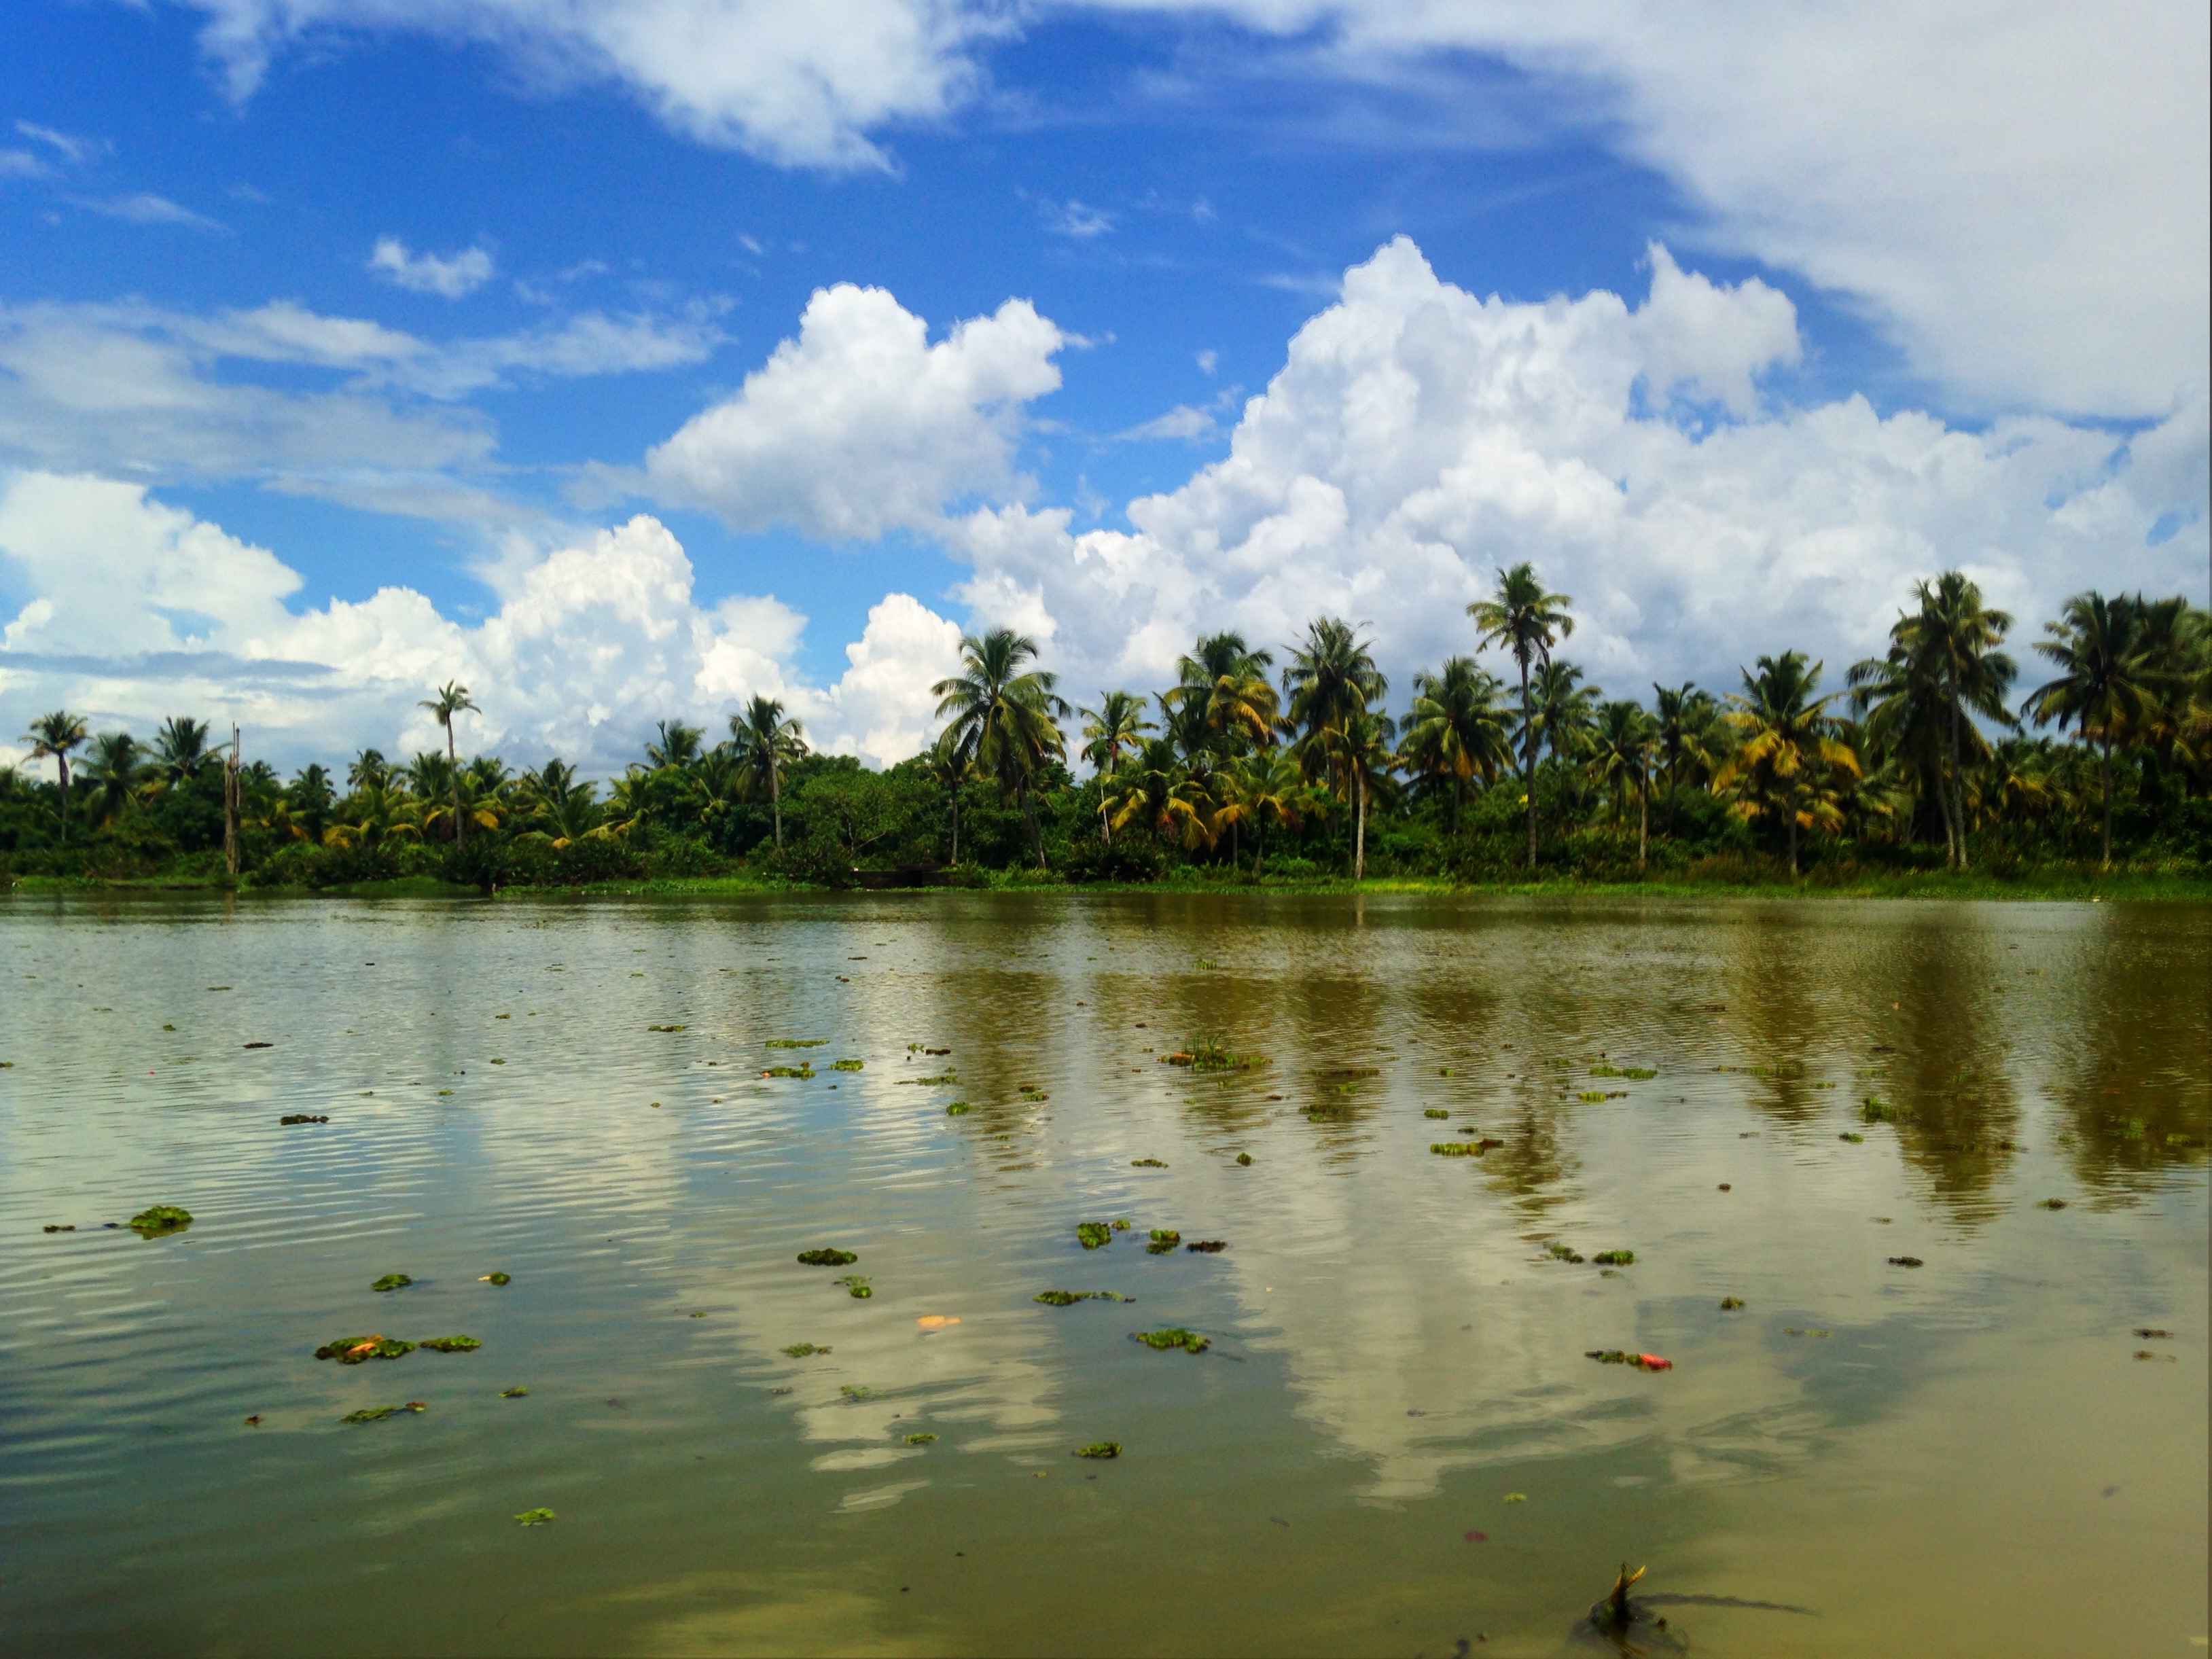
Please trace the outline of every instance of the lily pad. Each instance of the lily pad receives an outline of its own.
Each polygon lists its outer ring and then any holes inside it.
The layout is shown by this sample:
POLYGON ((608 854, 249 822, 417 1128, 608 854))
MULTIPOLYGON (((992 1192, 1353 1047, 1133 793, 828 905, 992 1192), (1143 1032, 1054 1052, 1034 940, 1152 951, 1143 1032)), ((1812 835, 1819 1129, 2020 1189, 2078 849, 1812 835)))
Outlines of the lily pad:
POLYGON ((446 1352, 468 1352, 481 1348, 483 1345, 480 1340, 463 1334, 451 1336, 426 1340, 416 1345, 422 1348, 446 1352))
POLYGON ((392 1291, 414 1284, 411 1277, 404 1273, 392 1273, 382 1276, 372 1284, 372 1291, 383 1292, 392 1291))
POLYGON ((818 1248, 799 1252, 796 1259, 800 1264, 813 1266, 846 1266, 859 1261, 858 1254, 834 1248, 818 1248))
POLYGON ((416 1344, 378 1334, 337 1338, 316 1350, 314 1355, 317 1359, 334 1359, 346 1364, 363 1363, 370 1359, 394 1359, 411 1352, 416 1344))
POLYGON ((516 1514, 513 1518, 516 1523, 526 1527, 545 1524, 556 1519, 556 1512, 549 1508, 534 1508, 516 1514))
POLYGON ((143 1237, 149 1237, 179 1231, 191 1224, 194 1218, 190 1212, 179 1206, 157 1204, 132 1217, 127 1224, 143 1237))
POLYGON ((1076 1231, 1079 1240, 1085 1249, 1094 1249, 1110 1243, 1111 1231, 1106 1223, 1086 1222, 1077 1224, 1076 1231))
POLYGON ((1200 1334, 1181 1328, 1169 1328, 1156 1331, 1133 1334, 1135 1340, 1157 1351, 1181 1350, 1195 1354, 1210 1346, 1210 1339, 1200 1334))
POLYGON ((1121 1447, 1119 1442, 1102 1441, 1077 1449, 1072 1455, 1078 1457, 1093 1459, 1114 1459, 1121 1455, 1121 1447))

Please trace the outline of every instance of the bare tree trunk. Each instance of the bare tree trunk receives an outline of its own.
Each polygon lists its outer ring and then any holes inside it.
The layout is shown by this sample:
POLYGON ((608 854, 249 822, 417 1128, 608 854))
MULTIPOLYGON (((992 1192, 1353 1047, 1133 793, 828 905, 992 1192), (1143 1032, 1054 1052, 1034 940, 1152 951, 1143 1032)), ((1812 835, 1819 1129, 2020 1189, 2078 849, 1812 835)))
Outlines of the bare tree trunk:
POLYGON ((1520 664, 1521 706, 1523 717, 1524 739, 1523 770, 1526 798, 1528 868, 1532 872, 1537 867, 1538 855, 1536 805, 1534 783, 1536 747, 1529 697, 1528 662, 1524 659, 1520 664))
POLYGON ((1366 810, 1366 793, 1364 785, 1364 778, 1355 774, 1354 785, 1356 811, 1355 858, 1354 882, 1364 880, 1364 845, 1366 810))
POLYGON ((55 757, 58 765, 60 794, 58 811, 61 843, 64 848, 67 843, 70 807, 70 770, 67 756, 57 751, 55 757))
POLYGON ((1797 850, 1797 819, 1795 809, 1791 806, 1785 809, 1785 822, 1790 873, 1795 878, 1799 873, 1797 850))
POLYGON ((774 837, 775 846, 780 852, 783 847, 780 805, 780 769, 772 747, 769 754, 774 837))
POLYGON ((951 865, 957 866, 959 861, 959 835, 960 802, 958 787, 956 784, 951 790, 951 865))
POLYGON ((1639 872, 1645 870, 1648 851, 1650 805, 1648 786, 1639 779, 1638 790, 1640 811, 1639 831, 1639 848, 1638 865, 1639 872))
POLYGON ((239 786, 240 732, 234 725, 232 753, 225 759, 224 777, 224 805, 225 817, 224 848, 227 872, 234 877, 240 872, 239 824, 240 792, 239 786))
POLYGON ((450 716, 445 722, 448 736, 450 781, 454 821, 454 839, 458 844, 465 842, 466 821, 462 810, 456 744, 450 716))
POLYGON ((2108 872, 2112 864, 2112 789, 2111 763, 2112 740, 2108 732, 2102 738, 2100 767, 2103 799, 2102 819, 2102 866, 2108 872))
POLYGON ((1936 782, 1939 809, 1945 830, 1947 847, 1947 867, 1955 870, 1959 866, 1958 839, 1949 792, 1939 769, 1936 782))

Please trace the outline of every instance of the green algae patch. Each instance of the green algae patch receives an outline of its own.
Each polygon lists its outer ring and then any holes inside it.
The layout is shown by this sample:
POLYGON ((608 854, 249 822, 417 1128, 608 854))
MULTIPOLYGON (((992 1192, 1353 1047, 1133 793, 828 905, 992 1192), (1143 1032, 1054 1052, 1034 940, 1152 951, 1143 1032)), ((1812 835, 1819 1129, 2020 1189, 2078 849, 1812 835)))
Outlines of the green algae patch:
POLYGON ((860 1259, 858 1254, 835 1248, 819 1248, 801 1251, 795 1258, 799 1264, 812 1266, 844 1266, 852 1264, 860 1259))
POLYGON ((151 1237, 180 1231, 191 1224, 194 1218, 189 1211, 177 1206, 155 1205, 132 1217, 127 1225, 143 1237, 151 1237))
POLYGON ((795 1359, 818 1354, 826 1355, 833 1351, 829 1346, 804 1341, 781 1347, 781 1352, 787 1357, 795 1359))
POLYGON ((1134 1340, 1156 1351, 1181 1350, 1195 1355, 1211 1346, 1209 1338, 1182 1328, 1168 1328, 1160 1330, 1133 1334, 1134 1340))
POLYGON ((1085 1249, 1094 1249, 1106 1246, 1111 1240, 1111 1231, 1107 1224, 1096 1222, 1078 1223, 1075 1230, 1079 1241, 1085 1249))
POLYGON ((1595 1262, 1608 1266, 1621 1267, 1633 1264, 1636 1260, 1635 1252, 1623 1249, 1597 1252, 1591 1259, 1595 1262))
POLYGON ((496 1271, 481 1277, 479 1281, 499 1286, 506 1285, 511 1282, 511 1275, 502 1271, 496 1271))
POLYGON ((939 1437, 934 1433, 927 1431, 918 1431, 906 1434, 902 1437, 905 1443, 910 1446, 921 1446, 933 1443, 939 1437))
POLYGON ((1164 1169, 1169 1167, 1165 1161, 1152 1158, 1132 1160, 1132 1168, 1158 1168, 1164 1169))
POLYGON ((848 1275, 840 1278, 835 1283, 847 1289, 852 1297, 858 1299, 872 1298, 873 1292, 868 1279, 865 1276, 848 1275))
POLYGON ((483 1345, 480 1340, 463 1334, 427 1340, 416 1345, 423 1349, 447 1352, 470 1352, 481 1348, 483 1345))
POLYGON ((516 1514, 513 1518, 517 1524, 526 1527, 540 1525, 550 1522, 556 1519, 556 1513, 552 1509, 541 1507, 529 1510, 516 1514))
POLYGON ((1174 1230, 1152 1229, 1146 1249, 1149 1254, 1165 1254, 1172 1251, 1182 1243, 1180 1232, 1174 1230))
POLYGON ((803 1040, 784 1039, 772 1039, 767 1041, 764 1046, 772 1049, 793 1050, 811 1048, 827 1045, 828 1039, 803 1040))
POLYGON ((1425 1109, 1423 1115, 1425 1118, 1441 1121, 1448 1119, 1450 1115, 1449 1111, 1443 1109, 1432 1108, 1425 1109))
POLYGON ((1095 1291, 1079 1292, 1060 1290, 1052 1290, 1038 1293, 1031 1298, 1037 1303, 1059 1307, 1066 1307, 1087 1299, 1098 1299, 1119 1302, 1130 1299, 1111 1291, 1095 1291))
POLYGON ((856 1073, 864 1070, 864 1061, 859 1059, 840 1059, 832 1062, 831 1069, 840 1072, 856 1073))
POLYGON ((395 1359, 414 1350, 416 1344, 378 1334, 368 1334, 336 1339, 314 1351, 317 1360, 334 1359, 344 1364, 359 1364, 372 1359, 395 1359))
POLYGON ((382 1292, 393 1291, 411 1285, 415 1282, 409 1274, 403 1273, 390 1273, 381 1277, 373 1283, 371 1288, 373 1291, 382 1292))
POLYGON ((969 1114, 972 1109, 970 1103, 964 1101, 955 1101, 947 1105, 945 1115, 957 1116, 969 1114))
POLYGON ((1076 1449, 1072 1455, 1077 1457, 1092 1459, 1117 1459, 1121 1452, 1121 1443, 1109 1441, 1103 1441, 1076 1449))

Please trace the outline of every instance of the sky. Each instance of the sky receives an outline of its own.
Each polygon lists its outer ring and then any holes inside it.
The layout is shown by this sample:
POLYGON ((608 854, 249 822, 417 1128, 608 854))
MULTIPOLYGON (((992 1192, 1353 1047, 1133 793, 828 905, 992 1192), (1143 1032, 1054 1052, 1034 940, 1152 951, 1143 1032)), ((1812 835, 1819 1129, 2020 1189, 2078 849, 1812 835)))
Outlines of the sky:
POLYGON ((609 775, 668 717, 720 731, 751 695, 783 700, 818 746, 885 765, 920 749, 963 631, 1018 627, 1073 702, 1165 685, 1198 635, 1231 628, 1279 655, 1324 611, 1362 623, 1402 706, 1415 673, 1477 644, 1465 607, 1520 559, 1575 601, 1570 656, 1614 696, 1692 679, 1725 692, 1756 654, 1799 647, 1841 670, 1880 647, 1915 582, 1957 566, 2015 616, 2021 654, 2067 595, 2087 587, 2207 595, 2211 25, 2201 3, 2028 0, 18 0, 0 13, 0 764, 33 717, 60 706, 144 738, 169 714, 208 718, 281 766, 438 741, 421 698, 458 678, 480 704, 459 736, 520 768, 556 754, 609 775))

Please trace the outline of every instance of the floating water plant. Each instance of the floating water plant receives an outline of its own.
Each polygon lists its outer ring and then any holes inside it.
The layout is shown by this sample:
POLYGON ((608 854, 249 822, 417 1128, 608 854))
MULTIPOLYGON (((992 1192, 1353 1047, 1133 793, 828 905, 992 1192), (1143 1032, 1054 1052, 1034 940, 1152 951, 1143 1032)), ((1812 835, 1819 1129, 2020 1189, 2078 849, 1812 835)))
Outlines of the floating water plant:
POLYGON ((1437 1108, 1431 1108, 1424 1109, 1423 1117, 1432 1120, 1447 1120, 1450 1115, 1447 1109, 1437 1108))
POLYGON ((1132 1167, 1139 1168, 1166 1168, 1170 1166, 1164 1161, 1157 1158, 1146 1158, 1132 1161, 1132 1167))
POLYGON ((2050 1198, 2040 1201, 2038 1206, 2054 1211, 2068 1208, 2068 1200, 2057 1198, 2050 1198))
POLYGON ((788 1357, 796 1359, 818 1354, 827 1355, 832 1352, 831 1347, 803 1341, 783 1347, 781 1352, 788 1357))
POLYGON ((1213 1254, 1224 1250, 1228 1247, 1226 1240, 1200 1240, 1189 1243, 1185 1247, 1188 1252, 1213 1254))
POLYGON ((1037 1303, 1060 1307, 1068 1306, 1086 1299, 1100 1299, 1118 1302, 1132 1299, 1110 1291, 1094 1291, 1083 1292, 1054 1290, 1037 1293, 1032 1299, 1037 1303))
POLYGON ((372 1291, 385 1292, 396 1291, 415 1283, 410 1276, 404 1273, 391 1273, 381 1277, 372 1284, 372 1291))
POLYGON ((1133 1224, 1130 1219, 1123 1218, 1114 1220, 1111 1224, 1112 1230, 1118 1232, 1129 1231, 1133 1224))
POLYGON ((957 1074, 948 1073, 900 1080, 900 1081, 922 1086, 939 1086, 956 1084, 958 1080, 957 1074))
POLYGON ((1121 1449, 1120 1443, 1103 1441, 1076 1449, 1072 1455, 1078 1457, 1091 1459, 1114 1459, 1121 1455, 1121 1449))
POLYGON ((1583 1103, 1599 1103, 1613 1098, 1626 1097, 1626 1091, 1578 1091, 1577 1098, 1583 1103))
POLYGON ((774 1049, 803 1049, 827 1045, 828 1039, 801 1040, 784 1039, 772 1039, 767 1041, 763 1046, 774 1049))
POLYGON ((850 1400, 860 1401, 878 1397, 879 1392, 866 1386, 848 1384, 841 1387, 841 1394, 850 1400))
POLYGON ((515 1522, 525 1527, 541 1525, 550 1522, 556 1519, 556 1512, 549 1508, 535 1508, 518 1513, 513 1517, 515 1522))
POLYGON ((330 1120, 326 1115, 296 1114, 289 1114, 279 1116, 280 1127, 298 1125, 327 1123, 330 1120))
POLYGON ((1076 1231, 1079 1242, 1085 1249, 1094 1249, 1110 1243, 1111 1231, 1106 1224, 1092 1222, 1077 1224, 1076 1231))
POLYGON ((853 1298, 867 1299, 872 1297, 872 1290, 867 1279, 864 1276, 847 1275, 836 1281, 839 1285, 848 1289, 853 1298))
POLYGON ((2171 1340, 2172 1331, 2162 1328, 2135 1328, 2132 1333, 2136 1338, 2143 1340, 2171 1340))
POLYGON ((525 1397, 531 1392, 527 1386, 516 1386, 501 1390, 500 1398, 513 1399, 525 1397))
POLYGON ((651 1032, 669 1033, 681 1032, 688 1029, 686 1025, 676 1024, 650 1024, 647 1029, 651 1032))
POLYGON ((1838 1135, 1839 1140, 1851 1144, 1864 1144, 1864 1135, 1851 1132, 1844 1132, 1838 1135))
POLYGON ((834 1248, 819 1248, 799 1252, 796 1259, 800 1264, 812 1266, 845 1266, 859 1261, 858 1254, 834 1248))
POLYGON ((1465 1142, 1448 1141, 1431 1143, 1429 1149, 1432 1154, 1447 1157, 1480 1157, 1486 1143, 1478 1140, 1470 1140, 1465 1142))
POLYGON ((417 1345, 422 1348, 450 1353, 472 1351, 481 1348, 483 1345, 480 1340, 464 1334, 426 1340, 417 1345))
POLYGON ((1182 1242, 1180 1232, 1173 1230, 1152 1229, 1146 1248, 1149 1254, 1163 1254, 1173 1251, 1182 1242))
POLYGON ((1564 1243, 1553 1242, 1547 1245, 1548 1254, 1553 1258, 1560 1261, 1576 1264, 1583 1263, 1584 1258, 1564 1243))
POLYGON ((489 1274, 481 1276, 478 1282, 489 1283, 496 1286, 502 1286, 511 1282, 511 1275, 501 1271, 495 1271, 489 1274))
POLYGON ((1599 1065, 1589 1067, 1589 1075, 1599 1077, 1617 1077, 1639 1080, 1651 1079, 1657 1075, 1656 1069, 1638 1067, 1617 1067, 1608 1065, 1599 1065))
POLYGON ((1618 1267, 1631 1265, 1636 1261, 1634 1251, 1626 1249, 1614 1249, 1597 1253, 1590 1259, 1596 1263, 1618 1267))
POLYGON ((1887 1258, 1888 1264, 1911 1268, 1917 1268, 1925 1265, 1922 1259, 1909 1255, 1899 1255, 1887 1258))
POLYGON ((958 1115, 969 1114, 973 1109, 970 1103, 964 1101, 956 1101, 950 1103, 945 1109, 945 1115, 958 1115))
POLYGON ((1862 1101, 1861 1117, 1868 1123, 1886 1122, 1893 1124, 1908 1121, 1911 1115, 1909 1110, 1884 1102, 1874 1096, 1868 1096, 1862 1101))
POLYGON ((192 1223, 193 1218, 190 1212, 179 1206, 157 1204, 133 1216, 127 1224, 143 1237, 150 1237, 182 1230, 192 1223))
POLYGON ((839 1059, 832 1063, 832 1069, 841 1072, 859 1072, 864 1069, 864 1062, 859 1059, 839 1059))
POLYGON ((1594 1350, 1586 1352, 1586 1357, 1607 1364, 1619 1364, 1649 1371, 1662 1371, 1674 1369, 1673 1362, 1657 1355, 1619 1350, 1594 1350))
POLYGON ((799 1066, 779 1065, 763 1069, 760 1074, 763 1078, 788 1078, 811 1080, 816 1074, 811 1066, 803 1062, 799 1066))
POLYGON ((1236 1162, 1241 1166, 1250 1166, 1254 1161, 1252 1155, 1248 1152, 1239 1152, 1237 1156, 1236 1162))
POLYGON ((910 1432, 903 1436, 904 1443, 912 1446, 921 1446, 933 1443, 939 1437, 934 1433, 927 1431, 910 1432))
POLYGON ((1507 1504, 1523 1503, 1528 1501, 1526 1493, 1510 1492, 1504 1495, 1503 1501, 1507 1504))
POLYGON ((1744 1300, 1739 1297, 1730 1296, 1723 1297, 1720 1306, 1723 1310, 1729 1311, 1740 1310, 1746 1306, 1744 1300))
POLYGON ((1181 1350, 1195 1354, 1210 1346, 1210 1339, 1194 1332, 1180 1328, 1169 1328, 1156 1331, 1133 1334, 1135 1340, 1157 1351, 1181 1350))
POLYGON ((427 1401, 411 1401, 400 1405, 391 1405, 359 1409, 343 1417, 340 1421, 346 1424, 362 1424, 382 1420, 403 1411, 418 1413, 427 1409, 427 1401))
POLYGON ((412 1351, 416 1344, 377 1334, 338 1338, 315 1350, 314 1356, 318 1360, 334 1359, 342 1364, 360 1364, 370 1359, 393 1359, 412 1351))

